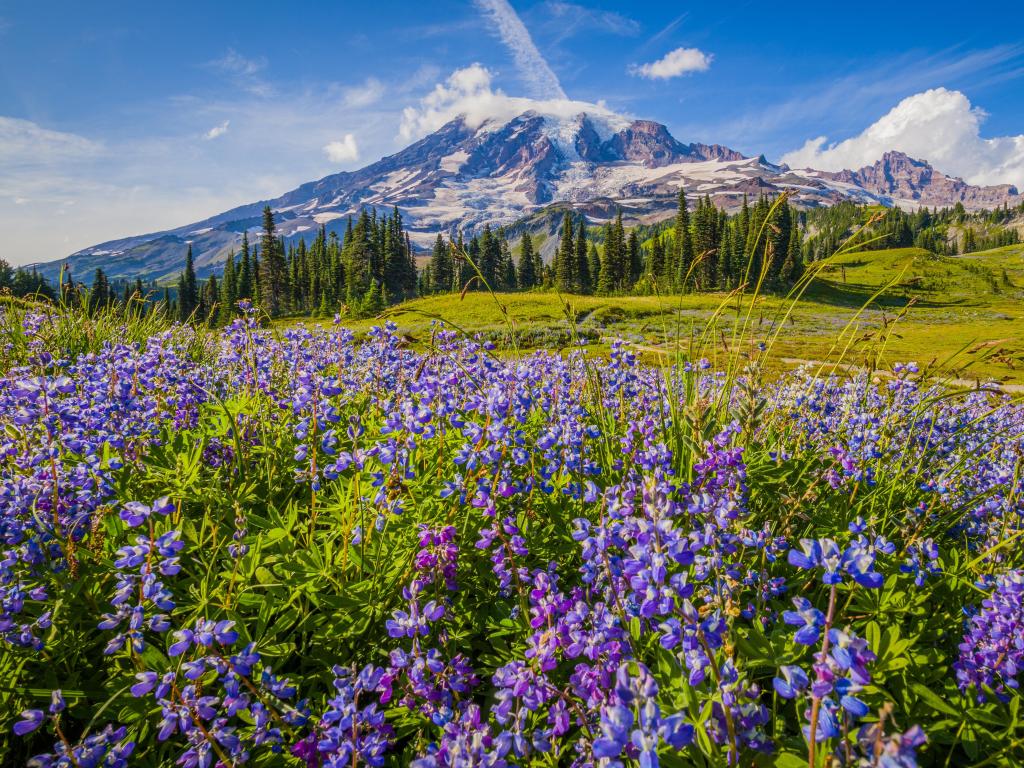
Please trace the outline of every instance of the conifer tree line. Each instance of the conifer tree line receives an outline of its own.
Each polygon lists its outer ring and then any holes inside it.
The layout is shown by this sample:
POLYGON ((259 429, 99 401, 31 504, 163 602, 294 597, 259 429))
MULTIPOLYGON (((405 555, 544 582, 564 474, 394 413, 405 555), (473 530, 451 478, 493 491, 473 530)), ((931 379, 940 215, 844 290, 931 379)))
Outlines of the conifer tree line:
POLYGON ((580 294, 667 293, 725 290, 760 284, 762 290, 784 290, 802 276, 805 263, 825 258, 841 247, 863 250, 916 246, 943 255, 975 252, 1021 242, 1011 221, 1024 214, 1024 205, 968 213, 961 203, 949 208, 908 211, 842 202, 830 207, 801 211, 762 195, 730 216, 715 206, 706 194, 692 206, 680 188, 675 217, 658 225, 624 226, 621 212, 599 226, 588 225, 582 214, 564 211, 553 256, 546 264, 533 237, 526 231, 514 246, 508 229, 488 226, 467 240, 461 232, 446 239, 438 233, 427 263, 419 270, 398 208, 385 215, 369 209, 349 219, 341 236, 321 225, 314 239, 288 243, 278 233, 272 210, 265 206, 261 233, 252 243, 243 231, 238 251, 228 255, 222 273, 199 281, 191 245, 186 247, 185 264, 173 288, 139 280, 111 279, 98 268, 89 281, 77 282, 65 264, 60 292, 34 269, 14 268, 0 258, 0 294, 65 301, 94 310, 133 303, 141 312, 159 308, 180 321, 224 326, 237 314, 237 301, 249 298, 272 317, 291 315, 328 316, 344 308, 352 316, 373 316, 391 304, 421 295, 485 289, 500 291, 547 289, 580 294), (851 233, 871 218, 874 225, 850 240, 851 233))
POLYGON ((446 243, 441 233, 437 235, 429 260, 419 274, 418 292, 422 295, 460 291, 467 286, 471 289, 503 291, 526 290, 543 286, 546 268, 539 253, 534 250, 532 239, 527 236, 522 239, 518 259, 513 255, 506 229, 502 227, 493 229, 486 224, 481 233, 467 240, 460 234, 446 243))
POLYGON ((22 298, 29 297, 56 302, 59 298, 72 305, 86 308, 92 311, 135 302, 139 304, 141 311, 147 311, 146 297, 155 295, 158 287, 152 282, 144 282, 140 279, 130 280, 122 278, 111 281, 100 267, 94 271, 91 284, 74 281, 69 269, 65 264, 60 284, 63 294, 58 298, 58 290, 35 269, 13 268, 7 261, 0 259, 0 293, 22 298))
POLYGON ((398 209, 379 217, 376 211, 363 210, 358 217, 350 218, 342 239, 322 225, 309 246, 304 238, 290 245, 278 234, 273 214, 268 205, 263 212, 263 226, 258 242, 250 243, 247 232, 243 232, 239 252, 229 253, 219 280, 214 274, 202 282, 197 281, 191 246, 187 249, 185 267, 179 276, 173 304, 175 314, 181 320, 223 325, 237 314, 237 301, 250 299, 271 317, 290 315, 329 315, 345 305, 353 315, 375 315, 391 304, 416 296, 418 292, 417 270, 410 241, 398 209))
POLYGON ((657 227, 625 227, 620 213, 600 227, 588 227, 582 216, 564 212, 557 247, 550 264, 543 264, 527 231, 520 240, 518 257, 510 250, 505 230, 486 227, 481 235, 465 242, 460 237, 448 243, 438 234, 429 263, 421 275, 421 293, 456 291, 473 282, 473 263, 493 290, 553 288, 570 294, 607 294, 729 290, 745 282, 757 282, 765 265, 764 289, 780 289, 795 282, 803 272, 802 239, 796 210, 785 203, 773 207, 773 201, 765 196, 752 205, 745 201, 739 213, 731 216, 715 207, 708 196, 699 199, 691 212, 684 190, 680 190, 675 219, 657 227))
MULTIPOLYGON (((589 226, 582 215, 564 211, 556 249, 550 263, 544 262, 529 231, 522 235, 514 250, 507 228, 486 226, 473 237, 436 235, 428 262, 417 271, 410 242, 397 209, 385 216, 366 210, 349 222, 342 238, 322 227, 310 247, 303 239, 289 246, 277 235, 272 212, 266 207, 260 242, 250 245, 244 233, 239 254, 228 258, 220 281, 213 277, 198 285, 190 252, 178 282, 176 310, 180 319, 192 318, 215 324, 229 321, 239 298, 250 298, 273 317, 288 314, 329 315, 344 305, 352 315, 374 315, 390 304, 416 296, 490 288, 496 291, 555 289, 566 293, 612 295, 731 290, 745 284, 769 291, 784 291, 802 277, 805 263, 835 252, 821 253, 824 216, 851 228, 851 211, 864 218, 866 208, 850 203, 807 213, 765 195, 752 202, 746 199, 737 213, 729 215, 705 195, 691 205, 683 188, 679 190, 675 218, 660 225, 625 227, 621 212, 601 226, 589 226)), ((887 209, 880 224, 871 230, 879 248, 913 244, 929 221, 1003 221, 1022 211, 1004 209, 968 215, 961 206, 930 214, 887 209), (926 221, 923 228, 907 222, 926 221)), ((987 239, 984 247, 1006 244, 987 239)))
POLYGON ((8 294, 16 297, 37 296, 51 300, 56 299, 56 294, 49 282, 34 269, 14 268, 5 260, 0 257, 0 294, 8 294))
POLYGON ((874 250, 904 247, 918 247, 940 255, 957 255, 1017 244, 1020 240, 1018 229, 1006 225, 1024 212, 1024 204, 1012 208, 1005 204, 992 210, 968 212, 961 203, 941 209, 924 207, 912 212, 896 208, 869 208, 849 202, 841 202, 833 206, 804 212, 803 217, 809 233, 804 245, 804 257, 808 262, 828 257, 841 247, 853 250, 874 250), (861 232, 856 231, 872 216, 880 217, 876 224, 861 232))

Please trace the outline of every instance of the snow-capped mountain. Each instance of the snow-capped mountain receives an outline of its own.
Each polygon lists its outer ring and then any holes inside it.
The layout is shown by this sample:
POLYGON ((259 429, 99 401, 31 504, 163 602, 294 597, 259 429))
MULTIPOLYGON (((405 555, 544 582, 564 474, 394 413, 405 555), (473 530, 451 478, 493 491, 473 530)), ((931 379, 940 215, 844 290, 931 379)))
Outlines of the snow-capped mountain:
POLYGON ((287 238, 312 237, 319 225, 341 232, 348 217, 363 208, 399 208, 415 243, 427 248, 438 232, 475 231, 487 224, 510 224, 551 204, 569 204, 597 223, 621 209, 628 220, 650 222, 672 215, 680 185, 691 197, 708 194, 718 206, 734 210, 746 196, 789 190, 795 204, 810 208, 849 199, 887 204, 990 206, 1020 199, 1014 187, 974 187, 936 172, 926 164, 892 152, 872 168, 836 173, 792 169, 770 163, 763 157, 746 157, 725 146, 678 142, 659 122, 631 120, 609 113, 583 113, 570 117, 528 111, 508 120, 492 120, 475 127, 460 117, 399 152, 356 171, 336 173, 301 186, 273 200, 248 204, 180 228, 100 244, 39 268, 50 277, 67 261, 77 279, 85 279, 99 266, 112 278, 137 276, 159 280, 174 277, 181 268, 187 242, 192 244, 199 276, 218 271, 228 252, 237 248, 243 231, 257 232, 263 207, 268 203, 275 212, 280 232, 287 238))

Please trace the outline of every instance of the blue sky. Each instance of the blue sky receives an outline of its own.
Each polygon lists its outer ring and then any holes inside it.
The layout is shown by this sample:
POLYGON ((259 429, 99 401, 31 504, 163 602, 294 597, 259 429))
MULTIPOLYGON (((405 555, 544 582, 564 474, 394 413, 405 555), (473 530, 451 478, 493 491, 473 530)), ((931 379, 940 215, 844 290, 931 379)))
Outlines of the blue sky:
POLYGON ((896 3, 868 11, 849 11, 848 4, 567 2, 512 0, 353 3, 331 2, 237 4, 106 2, 0 3, 0 221, 7 234, 1 256, 16 264, 51 259, 107 239, 188 223, 237 204, 279 194, 299 183, 367 163, 397 150, 429 126, 431 110, 441 116, 483 93, 604 103, 617 112, 664 122, 679 140, 723 143, 746 153, 825 167, 868 159, 890 137, 940 166, 980 183, 1024 182, 1024 14, 1020 2, 988 3, 966 13, 962 3, 896 3), (453 72, 486 73, 466 94, 453 72), (878 120, 898 106, 888 122, 878 120))

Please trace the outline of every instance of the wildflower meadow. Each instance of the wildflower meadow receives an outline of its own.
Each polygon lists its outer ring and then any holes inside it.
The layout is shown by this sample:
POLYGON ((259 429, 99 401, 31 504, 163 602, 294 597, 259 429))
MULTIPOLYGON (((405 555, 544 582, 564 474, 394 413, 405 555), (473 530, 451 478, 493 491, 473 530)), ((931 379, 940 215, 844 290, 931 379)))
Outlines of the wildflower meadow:
POLYGON ((963 389, 930 380, 911 363, 878 375, 810 370, 767 376, 756 352, 721 369, 699 358, 648 368, 618 341, 609 353, 498 350, 439 323, 414 349, 386 322, 358 340, 344 326, 263 328, 255 309, 243 303, 244 315, 221 332, 179 325, 118 326, 69 342, 54 308, 4 308, 0 424, 0 763, 50 767, 209 766, 461 766, 885 766, 1019 765, 1024 759, 1019 687, 1024 661, 1024 405, 994 388, 963 389))

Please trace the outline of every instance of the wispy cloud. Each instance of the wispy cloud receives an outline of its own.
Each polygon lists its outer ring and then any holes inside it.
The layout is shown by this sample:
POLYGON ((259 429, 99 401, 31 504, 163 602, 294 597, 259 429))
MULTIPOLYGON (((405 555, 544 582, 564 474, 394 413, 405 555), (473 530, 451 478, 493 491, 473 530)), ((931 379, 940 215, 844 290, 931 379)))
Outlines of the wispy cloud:
POLYGON ((331 141, 323 147, 324 153, 331 162, 339 163, 355 162, 359 157, 359 152, 355 136, 351 133, 346 133, 341 140, 331 141))
POLYGON ((210 65, 227 73, 246 76, 255 75, 266 67, 266 61, 265 57, 251 58, 244 56, 233 48, 229 48, 224 55, 210 62, 210 65))
POLYGON ((695 48, 688 48, 680 47, 671 51, 661 58, 655 61, 638 65, 634 64, 630 66, 628 71, 633 75, 649 79, 670 79, 689 73, 706 71, 710 66, 714 56, 695 48))
POLYGON ((368 77, 362 84, 344 89, 343 98, 346 106, 355 109, 367 107, 377 103, 383 98, 386 89, 383 83, 375 77, 368 77))
POLYGON ((658 43, 673 33, 688 16, 690 12, 683 12, 646 40, 640 47, 638 52, 646 50, 658 43))
POLYGON ((205 133, 204 138, 207 140, 213 140, 222 136, 228 132, 230 121, 225 119, 223 122, 213 127, 205 133))
POLYGON ((0 169, 12 170, 20 167, 57 164, 97 156, 102 150, 101 144, 79 135, 45 128, 29 120, 0 116, 0 169))
POLYGON ((549 0, 542 6, 549 16, 542 31, 550 36, 557 43, 579 34, 590 32, 596 32, 626 37, 638 35, 642 27, 639 22, 618 12, 594 9, 579 4, 554 0, 549 0))
POLYGON ((906 98, 861 133, 838 143, 828 144, 825 136, 809 140, 801 148, 783 156, 783 161, 795 167, 811 167, 823 170, 855 169, 874 163, 887 151, 896 150, 931 163, 941 171, 961 177, 973 184, 1013 183, 1024 190, 1024 135, 989 138, 981 137, 981 126, 986 116, 983 110, 973 106, 963 93, 938 87, 906 98))
POLYGON ((476 4, 496 25, 495 32, 510 51, 529 95, 534 98, 543 99, 565 99, 566 95, 557 77, 537 48, 530 34, 516 12, 507 0, 475 0, 476 4))
POLYGON ((233 48, 229 48, 224 55, 207 63, 208 67, 223 74, 238 87, 255 95, 266 96, 272 94, 272 89, 268 82, 259 76, 260 72, 267 68, 267 61, 265 57, 251 58, 243 55, 233 48))

